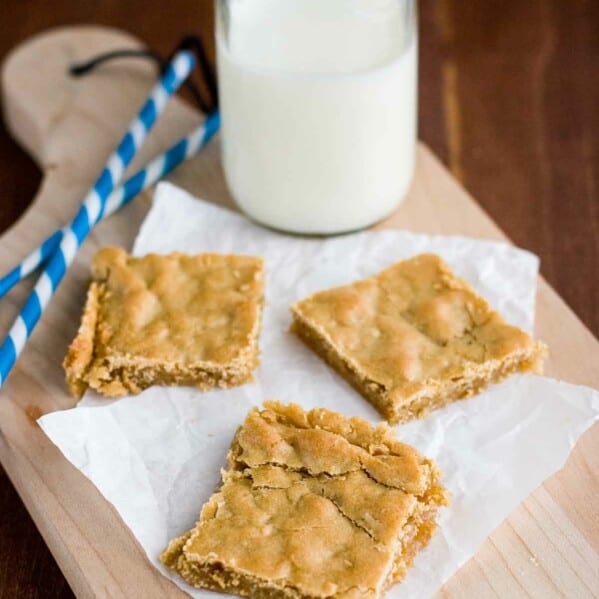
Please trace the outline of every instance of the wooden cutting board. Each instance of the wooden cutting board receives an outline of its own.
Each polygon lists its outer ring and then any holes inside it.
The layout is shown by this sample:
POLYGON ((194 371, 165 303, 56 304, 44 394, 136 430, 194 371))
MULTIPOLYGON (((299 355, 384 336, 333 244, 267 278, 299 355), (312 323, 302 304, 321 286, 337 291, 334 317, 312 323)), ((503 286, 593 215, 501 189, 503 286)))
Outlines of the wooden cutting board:
MULTIPOLYGON (((41 414, 75 405, 65 389, 61 361, 78 325, 91 255, 103 245, 118 244, 129 248, 148 207, 147 195, 97 227, 82 249, 0 395, 0 459, 77 596, 83 597, 183 597, 182 593, 151 566, 118 515, 89 481, 67 462, 40 430, 35 421, 41 414)), ((4 116, 11 133, 31 154, 45 174, 42 185, 28 212, 0 241, 0 272, 5 272, 48 235, 75 215, 77 206, 156 78, 151 65, 132 59, 107 64, 81 80, 67 76, 68 65, 109 49, 138 46, 139 42, 122 32, 95 27, 79 27, 52 31, 22 44, 6 60, 2 74, 4 116)), ((492 534, 475 555, 440 592, 447 597, 588 596, 599 594, 599 526, 597 500, 599 493, 599 426, 584 434, 562 470, 539 488, 492 534)), ((381 227, 397 227, 422 232, 505 240, 505 236, 424 145, 419 146, 416 176, 407 200, 381 227)), ((548 375, 599 388, 599 343, 546 282, 539 280, 536 334, 551 346, 548 375)), ((203 198, 233 207, 222 177, 218 138, 199 157, 179 168, 171 180, 203 198)), ((136 169, 193 127, 200 115, 182 101, 172 101, 131 169, 136 169)), ((0 333, 4 335, 32 285, 27 281, 1 302, 0 333)))

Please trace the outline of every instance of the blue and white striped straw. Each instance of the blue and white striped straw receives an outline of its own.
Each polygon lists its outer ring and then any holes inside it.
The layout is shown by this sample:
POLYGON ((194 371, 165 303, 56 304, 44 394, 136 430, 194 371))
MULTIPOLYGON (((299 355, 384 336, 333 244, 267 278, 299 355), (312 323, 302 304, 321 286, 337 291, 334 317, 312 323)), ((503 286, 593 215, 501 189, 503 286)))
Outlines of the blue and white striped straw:
POLYGON ((110 156, 104 169, 93 187, 84 198, 81 208, 62 238, 58 248, 49 260, 26 303, 10 330, 8 335, 0 348, 0 387, 3 385, 16 360, 56 289, 62 280, 78 249, 85 239, 94 225, 102 218, 106 208, 107 200, 149 132, 164 109, 168 100, 187 77, 195 65, 195 58, 191 52, 182 51, 177 53, 162 76, 160 81, 154 88, 138 115, 132 122, 114 153, 110 156))
MULTIPOLYGON (((187 159, 194 155, 203 148, 218 130, 220 122, 219 113, 215 112, 206 118, 205 122, 179 141, 163 154, 155 158, 144 167, 111 193, 106 202, 103 219, 109 216, 128 203, 142 191, 149 188, 187 159)), ((49 237, 35 250, 28 255, 21 263, 0 279, 0 298, 4 297, 15 285, 45 263, 48 258, 52 256, 57 249, 64 235, 68 233, 70 227, 66 226, 58 230, 49 237)))

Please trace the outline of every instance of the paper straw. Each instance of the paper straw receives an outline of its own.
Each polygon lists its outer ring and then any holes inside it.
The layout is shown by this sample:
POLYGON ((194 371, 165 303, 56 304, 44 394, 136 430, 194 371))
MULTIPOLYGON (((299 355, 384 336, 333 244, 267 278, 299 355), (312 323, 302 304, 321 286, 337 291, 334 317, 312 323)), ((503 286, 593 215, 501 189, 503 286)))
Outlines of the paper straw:
POLYGON ((48 261, 24 307, 12 326, 7 337, 0 348, 0 387, 3 385, 16 360, 76 254, 78 249, 89 233, 94 224, 102 218, 106 208, 107 200, 149 132, 164 109, 168 100, 190 73, 195 64, 194 55, 186 50, 177 53, 129 128, 114 153, 110 156, 104 169, 93 187, 84 198, 81 208, 63 236, 58 248, 48 261))
MULTIPOLYGON (((214 112, 206 118, 205 122, 179 141, 163 154, 152 160, 148 164, 111 193, 106 202, 103 219, 112 214, 133 199, 142 191, 152 186, 183 162, 203 148, 218 130, 220 118, 218 112, 214 112)), ((56 251, 63 237, 69 230, 68 226, 58 230, 49 237, 36 249, 25 258, 21 263, 0 279, 0 299, 4 296, 19 282, 45 263, 48 258, 56 251)))

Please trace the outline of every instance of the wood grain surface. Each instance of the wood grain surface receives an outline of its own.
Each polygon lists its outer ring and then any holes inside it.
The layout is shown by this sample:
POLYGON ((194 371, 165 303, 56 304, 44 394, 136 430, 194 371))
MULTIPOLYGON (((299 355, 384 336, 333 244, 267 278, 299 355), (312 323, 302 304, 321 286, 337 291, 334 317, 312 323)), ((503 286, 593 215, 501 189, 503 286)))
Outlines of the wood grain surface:
MULTIPOLYGON (((599 64, 599 5, 595 2, 504 1, 500 2, 431 0, 421 3, 420 134, 516 243, 541 255, 543 273, 595 334, 599 333, 599 282, 599 223, 598 174, 599 86, 596 75, 599 64)), ((89 3, 58 1, 47 3, 40 0, 23 2, 8 1, 0 25, 0 55, 4 55, 12 45, 47 27, 82 22, 102 23, 130 30, 158 51, 168 52, 181 34, 197 30, 210 40, 212 17, 210 0, 176 1, 166 10, 163 3, 138 1, 89 3)), ((0 483, 0 597, 70 597, 70 590, 5 475, 1 474, 0 483)), ((39 174, 33 163, 2 130, 0 134, 0 230, 7 228, 23 211, 39 186, 39 174)), ((529 510, 546 510, 554 504, 539 500, 516 515, 514 529, 495 537, 493 542, 510 544, 510 534, 518 538, 535 523, 529 510)), ((487 567, 495 554, 485 546, 471 569, 487 567)), ((563 514, 558 505, 550 514, 559 529, 563 514)), ((504 589, 520 595, 524 592, 517 586, 504 589)), ((566 485, 562 477, 550 484, 566 485)), ((0 244, 0 254, 9 250, 0 244)))

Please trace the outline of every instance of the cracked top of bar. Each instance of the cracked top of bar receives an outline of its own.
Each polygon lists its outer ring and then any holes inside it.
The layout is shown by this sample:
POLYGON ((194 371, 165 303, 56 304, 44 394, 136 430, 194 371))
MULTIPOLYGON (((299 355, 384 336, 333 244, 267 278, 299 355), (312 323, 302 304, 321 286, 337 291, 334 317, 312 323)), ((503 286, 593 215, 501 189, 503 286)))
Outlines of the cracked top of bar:
POLYGON ((434 528, 434 511, 446 502, 444 492, 438 483, 439 471, 433 462, 423 457, 413 448, 397 440, 386 424, 375 427, 358 418, 348 418, 324 409, 305 411, 298 406, 266 401, 264 410, 253 409, 237 432, 229 453, 229 469, 223 473, 223 486, 204 506, 197 527, 172 544, 163 555, 163 561, 193 584, 243 594, 253 594, 256 588, 278 589, 276 596, 345 597, 378 597, 385 587, 401 578, 417 549, 426 544, 434 528), (213 581, 235 579, 231 572, 238 573, 237 586, 213 581), (254 591, 241 592, 239 588, 247 588, 250 579, 254 591))

